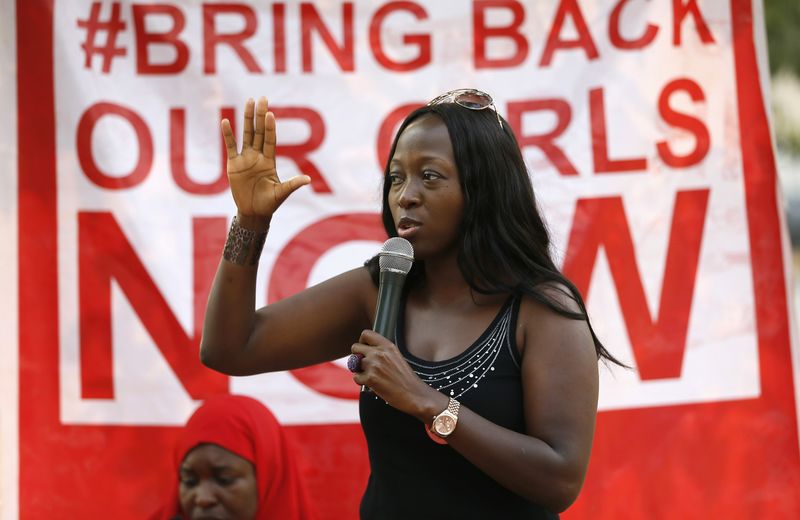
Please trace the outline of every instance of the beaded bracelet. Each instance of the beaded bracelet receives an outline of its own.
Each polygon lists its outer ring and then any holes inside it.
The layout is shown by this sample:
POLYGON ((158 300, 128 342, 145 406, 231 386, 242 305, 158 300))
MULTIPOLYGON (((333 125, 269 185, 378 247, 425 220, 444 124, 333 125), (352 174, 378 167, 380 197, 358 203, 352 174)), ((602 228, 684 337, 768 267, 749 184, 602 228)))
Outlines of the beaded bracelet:
POLYGON ((239 225, 238 216, 234 216, 227 238, 223 253, 223 258, 232 263, 239 265, 248 265, 253 266, 258 264, 267 235, 266 231, 261 232, 245 228, 239 225))

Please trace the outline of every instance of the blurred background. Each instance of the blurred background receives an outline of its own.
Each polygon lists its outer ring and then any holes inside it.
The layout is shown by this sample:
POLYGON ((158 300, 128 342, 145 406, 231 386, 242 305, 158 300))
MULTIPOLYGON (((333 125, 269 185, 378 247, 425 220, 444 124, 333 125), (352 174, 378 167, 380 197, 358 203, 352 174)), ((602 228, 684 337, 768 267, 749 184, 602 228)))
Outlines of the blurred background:
POLYGON ((795 296, 800 298, 800 38, 800 0, 765 0, 764 5, 769 55, 770 71, 772 80, 771 91, 772 121, 776 139, 778 172, 783 190, 783 194, 786 216, 792 242, 795 296))

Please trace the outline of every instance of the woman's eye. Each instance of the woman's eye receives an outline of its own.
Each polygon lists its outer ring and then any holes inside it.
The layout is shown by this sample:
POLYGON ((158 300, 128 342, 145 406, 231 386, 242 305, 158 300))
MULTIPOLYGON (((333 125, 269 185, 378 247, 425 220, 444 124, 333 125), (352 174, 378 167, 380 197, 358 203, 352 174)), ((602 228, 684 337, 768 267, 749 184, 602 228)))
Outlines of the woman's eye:
POLYGON ((433 180, 437 179, 441 177, 438 173, 430 170, 427 170, 423 172, 422 176, 424 180, 433 180))
POLYGON ((187 487, 192 487, 196 485, 197 481, 195 477, 185 475, 181 475, 179 479, 180 484, 187 487))
POLYGON ((402 182, 402 179, 400 175, 396 173, 390 173, 388 177, 391 184, 393 185, 398 184, 402 182))
POLYGON ((236 477, 227 475, 219 475, 215 478, 219 484, 224 486, 228 486, 234 483, 236 479, 236 477))

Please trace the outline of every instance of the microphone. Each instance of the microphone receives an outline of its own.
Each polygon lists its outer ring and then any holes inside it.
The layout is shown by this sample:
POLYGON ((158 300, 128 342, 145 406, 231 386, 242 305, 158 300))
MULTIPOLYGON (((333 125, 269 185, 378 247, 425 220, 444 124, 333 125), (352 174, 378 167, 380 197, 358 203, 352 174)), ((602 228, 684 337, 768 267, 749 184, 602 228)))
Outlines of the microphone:
MULTIPOLYGON (((406 239, 399 237, 394 237, 387 240, 383 245, 378 255, 380 272, 379 287, 373 330, 396 344, 396 328, 397 318, 400 308, 400 302, 402 291, 406 276, 411 269, 414 258, 412 245, 406 239)), ((359 354, 351 354, 347 361, 347 367, 352 372, 361 372, 360 361, 363 356, 359 354)), ((368 387, 362 385, 362 392, 372 392, 368 387)))
POLYGON ((400 237, 394 237, 388 239, 383 245, 379 253, 379 266, 380 270, 379 289, 373 330, 378 333, 396 343, 395 337, 397 318, 399 311, 401 295, 406 276, 411 269, 414 258, 413 247, 409 241, 400 237))

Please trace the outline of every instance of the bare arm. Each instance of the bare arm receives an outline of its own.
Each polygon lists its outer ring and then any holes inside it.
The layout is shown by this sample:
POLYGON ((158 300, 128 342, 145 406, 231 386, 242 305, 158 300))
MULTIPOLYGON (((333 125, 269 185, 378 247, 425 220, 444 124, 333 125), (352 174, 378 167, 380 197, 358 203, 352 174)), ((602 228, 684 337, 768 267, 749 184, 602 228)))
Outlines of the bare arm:
POLYGON ((255 291, 255 269, 234 265, 224 260, 220 263, 208 303, 201 346, 201 359, 207 366, 231 375, 246 375, 297 368, 338 358, 348 354, 352 343, 362 329, 369 326, 368 308, 371 297, 374 306, 376 290, 366 269, 360 268, 340 275, 285 299, 254 311, 255 291))
POLYGON ((532 301, 524 301, 519 318, 524 325, 524 355, 522 369, 524 408, 526 423, 526 435, 497 426, 467 409, 460 413, 458 426, 449 442, 451 446, 497 481, 518 494, 558 512, 565 510, 578 496, 588 467, 596 415, 598 388, 597 360, 593 343, 586 323, 560 316, 532 301))
MULTIPOLYGON (((347 354, 352 341, 362 329, 369 326, 368 312, 370 297, 374 305, 376 290, 365 268, 350 271, 291 297, 255 311, 256 265, 241 265, 224 259, 220 262, 210 293, 204 322, 200 353, 202 362, 211 368, 232 375, 246 375, 295 368, 337 358, 347 354)), ((278 177, 275 165, 275 117, 268 109, 267 100, 260 97, 254 119, 255 102, 248 100, 245 110, 242 149, 239 153, 228 121, 223 119, 222 128, 228 155, 227 169, 232 194, 238 210, 237 218, 242 227, 262 232, 268 229, 272 215, 292 192, 311 181, 307 176, 298 176, 282 182, 278 177)))
MULTIPOLYGON (((503 486, 532 501, 557 512, 563 511, 577 498, 587 470, 593 436, 598 394, 597 360, 593 343, 585 322, 562 317, 527 298, 520 308, 518 340, 524 343, 522 374, 526 433, 518 433, 495 424, 462 406, 456 430, 448 439, 450 446, 503 486)), ((379 348, 354 345, 353 350, 367 355, 362 362, 365 372, 356 376, 356 382, 365 384, 393 406, 429 424, 434 416, 447 408, 448 398, 418 379, 401 357, 394 357, 394 345, 366 330, 361 337, 361 343, 380 344, 379 348), (398 372, 403 376, 389 376, 398 372)))

